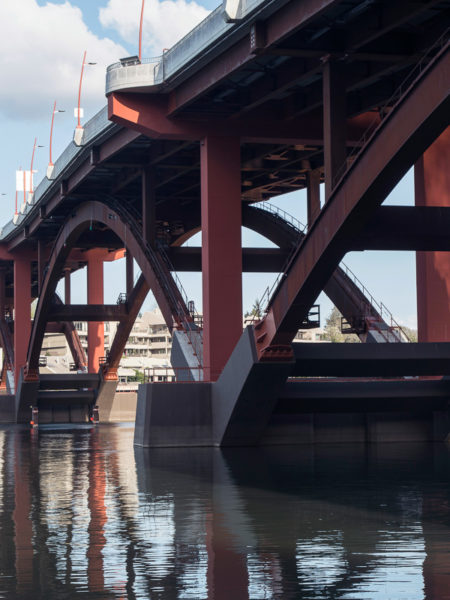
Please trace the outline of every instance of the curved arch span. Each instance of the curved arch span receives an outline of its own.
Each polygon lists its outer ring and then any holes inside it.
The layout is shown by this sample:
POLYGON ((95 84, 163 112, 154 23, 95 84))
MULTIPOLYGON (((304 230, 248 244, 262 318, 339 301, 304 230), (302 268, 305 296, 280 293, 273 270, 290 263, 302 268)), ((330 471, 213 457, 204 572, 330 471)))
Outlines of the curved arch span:
POLYGON ((450 102, 450 44, 448 40, 444 47, 420 74, 386 116, 337 185, 303 241, 299 245, 282 281, 271 300, 267 316, 255 328, 258 353, 261 358, 269 346, 290 344, 301 321, 307 315, 309 308, 346 253, 351 238, 361 230, 397 183, 430 145, 449 126, 450 102))
MULTIPOLYGON (((339 266, 322 289, 349 323, 359 316, 372 317, 378 322, 383 323, 383 318, 356 284, 339 266)), ((242 211, 242 225, 261 235, 283 249, 292 250, 306 235, 294 227, 287 221, 263 209, 244 205, 242 211)), ((195 224, 194 228, 184 234, 172 245, 182 245, 178 242, 183 243, 202 229, 195 224)), ((362 342, 366 341, 367 333, 364 329, 358 334, 362 342)))
POLYGON ((125 209, 117 206, 113 208, 97 200, 81 204, 64 223, 55 242, 48 264, 33 324, 28 351, 26 376, 29 380, 38 377, 39 356, 47 322, 52 319, 50 313, 55 290, 63 267, 78 238, 95 222, 101 223, 113 231, 122 241, 137 263, 148 286, 153 292, 168 327, 172 329, 175 321, 179 323, 181 313, 189 314, 182 298, 167 268, 156 251, 152 250, 144 241, 137 225, 125 209))

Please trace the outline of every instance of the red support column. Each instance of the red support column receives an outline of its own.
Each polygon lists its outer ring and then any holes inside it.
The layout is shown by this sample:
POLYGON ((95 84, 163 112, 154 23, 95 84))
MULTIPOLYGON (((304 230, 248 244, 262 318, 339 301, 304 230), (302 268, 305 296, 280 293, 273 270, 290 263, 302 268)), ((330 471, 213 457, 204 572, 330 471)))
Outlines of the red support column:
POLYGON ((156 233, 155 206, 154 174, 152 167, 146 167, 142 173, 142 215, 143 237, 152 247, 155 243, 156 233))
POLYGON ((323 125, 324 147, 325 191, 325 201, 329 198, 337 179, 346 160, 346 97, 343 68, 340 64, 329 58, 325 63, 323 69, 323 125))
POLYGON ((38 293, 40 294, 42 287, 44 278, 45 260, 45 245, 42 240, 38 240, 37 245, 37 254, 38 262, 37 260, 38 282, 38 293))
POLYGON ((4 269, 0 269, 0 319, 5 319, 6 301, 5 277, 5 271, 4 269))
POLYGON ((202 244, 203 313, 204 326, 203 335, 203 351, 205 371, 205 380, 216 380, 226 363, 242 332, 242 268, 241 225, 242 221, 241 196, 240 140, 236 138, 224 138, 209 136, 201 142, 201 208, 202 244))
POLYGON ((320 200, 320 170, 308 171, 306 175, 307 191, 307 216, 308 230, 312 224, 319 214, 321 209, 320 200))
MULTIPOLYGON (((87 274, 87 300, 88 304, 104 304, 103 283, 103 261, 93 253, 88 257, 87 274)), ((99 361, 100 357, 104 356, 104 322, 88 322, 88 371, 91 373, 97 372, 99 368, 99 361)))
MULTIPOLYGON (((450 341, 450 252, 417 252, 416 257, 417 290, 418 336, 419 342, 439 342, 450 341)), ((415 166, 415 201, 417 206, 450 206, 450 126, 445 131, 429 148, 415 166)))
POLYGON ((129 299, 134 286, 134 268, 133 257, 128 249, 126 251, 126 288, 127 300, 129 299))
POLYGON ((31 264, 30 260, 21 258, 14 259, 14 357, 15 363, 14 368, 16 389, 18 382, 20 369, 26 365, 27 353, 31 330, 31 264))
POLYGON ((64 300, 66 305, 70 305, 71 303, 71 273, 70 268, 65 268, 64 271, 64 287, 65 293, 64 300))

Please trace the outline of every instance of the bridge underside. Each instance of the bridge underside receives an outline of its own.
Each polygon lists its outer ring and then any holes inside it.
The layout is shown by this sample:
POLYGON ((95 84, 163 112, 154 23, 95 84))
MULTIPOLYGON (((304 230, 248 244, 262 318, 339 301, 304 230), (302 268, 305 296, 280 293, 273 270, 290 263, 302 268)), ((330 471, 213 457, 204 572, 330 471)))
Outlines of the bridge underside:
MULTIPOLYGON (((123 348, 148 291, 152 291, 173 336, 199 345, 190 357, 179 355, 183 365, 201 372, 200 383, 142 387, 139 399, 137 443, 158 443, 180 426, 186 443, 258 443, 298 389, 297 415, 308 414, 301 398, 307 388, 287 381, 295 362, 298 376, 321 374, 326 361, 341 369, 325 376, 434 376, 439 382, 397 381, 411 392, 411 407, 418 407, 422 390, 446 390, 446 346, 436 346, 432 360, 423 346, 395 343, 396 350, 376 350, 373 370, 366 370, 370 360, 338 360, 330 346, 328 357, 316 361, 312 347, 299 365, 291 344, 320 292, 324 289, 362 340, 370 341, 368 329, 376 327, 383 342, 402 342, 402 337, 339 266, 346 253, 355 250, 418 250, 417 282, 420 342, 450 342, 450 264, 447 225, 450 221, 450 99, 449 9, 446 1, 427 0, 421 3, 292 0, 259 4, 258 12, 238 23, 160 88, 151 84, 108 91, 108 118, 101 128, 95 118, 77 148, 69 147, 65 162, 55 165, 54 179, 37 188, 34 203, 3 235, 0 250, 0 336, 6 359, 3 371, 14 374, 18 420, 25 420, 30 404, 48 407, 59 390, 62 402, 87 407, 86 419, 101 396, 106 398, 102 414, 107 418, 123 348), (262 320, 242 335, 242 272, 278 270, 282 275, 262 320), (38 369, 44 333, 63 325, 79 372, 68 382, 44 380, 38 369), (307 193, 308 224, 304 231, 258 207, 258 203, 303 188, 307 193), (202 270, 203 328, 200 333, 172 271, 202 270), (125 257, 127 264, 126 284, 117 305, 104 304, 103 263, 125 257), (382 207, 385 198, 408 170, 415 167, 416 207, 382 207), (70 274, 86 265, 87 269, 87 305, 71 304, 70 274), (241 249, 241 226, 253 228, 279 246, 274 249, 241 249), (105 358, 103 321, 113 319, 120 323, 109 356, 105 358), (72 321, 88 321, 88 354, 84 358, 72 321), (182 248, 185 241, 201 230, 202 248, 182 248), (64 304, 55 300, 56 285, 65 279, 64 304), (10 342, 3 322, 15 318, 10 342), (193 401, 180 405, 180 385, 193 401), (34 321, 30 320, 30 303, 39 298, 34 321), (134 282, 134 260, 143 274, 134 282), (86 368, 91 384, 81 380, 86 368)), ((446 410, 439 392, 425 411, 432 415, 446 410)), ((366 387, 380 390, 380 407, 394 390, 379 383, 366 387)), ((375 404, 368 390, 362 397, 375 404)), ((334 388, 338 400, 344 388, 334 388)))

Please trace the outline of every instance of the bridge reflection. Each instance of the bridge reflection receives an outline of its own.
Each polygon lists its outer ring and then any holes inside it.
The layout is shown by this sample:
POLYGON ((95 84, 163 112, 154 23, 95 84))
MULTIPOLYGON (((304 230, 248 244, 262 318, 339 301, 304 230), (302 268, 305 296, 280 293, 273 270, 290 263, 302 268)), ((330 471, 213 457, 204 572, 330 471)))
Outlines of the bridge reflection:
POLYGON ((450 598, 448 527, 450 523, 449 496, 450 450, 445 446, 423 445, 270 447, 237 451, 206 448, 146 450, 132 447, 133 429, 107 425, 102 428, 30 432, 22 428, 0 430, 0 598, 71 598, 81 595, 94 598, 224 598, 248 599, 271 598, 384 598, 388 589, 394 598, 450 598))

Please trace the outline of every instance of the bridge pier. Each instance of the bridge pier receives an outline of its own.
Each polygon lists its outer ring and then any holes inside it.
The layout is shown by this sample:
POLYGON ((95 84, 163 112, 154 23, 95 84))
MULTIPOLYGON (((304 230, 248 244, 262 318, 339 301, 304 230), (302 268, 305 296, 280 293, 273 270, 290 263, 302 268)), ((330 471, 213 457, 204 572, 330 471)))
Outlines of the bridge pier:
POLYGON ((15 381, 15 387, 17 388, 21 369, 26 366, 28 345, 31 332, 31 261, 27 258, 18 258, 14 259, 14 351, 15 363, 14 367, 15 381))
MULTIPOLYGON (((450 341, 450 252, 417 252, 417 301, 418 323, 418 337, 420 342, 429 342, 450 341)), ((450 128, 448 127, 441 135, 427 150, 415 165, 415 200, 416 206, 450 206, 450 128)))
MULTIPOLYGON (((94 253, 89 254, 87 269, 87 301, 89 305, 96 304, 104 305, 103 268, 103 261, 94 253)), ((89 322, 88 324, 88 373, 96 373, 99 369, 99 359, 104 356, 104 322, 89 322)))
POLYGON ((215 381, 225 365, 242 333, 242 260, 241 237, 242 214, 241 203, 241 182, 240 141, 238 137, 225 137, 207 136, 201 143, 201 203, 202 249, 203 317, 203 353, 205 369, 205 380, 215 381))

